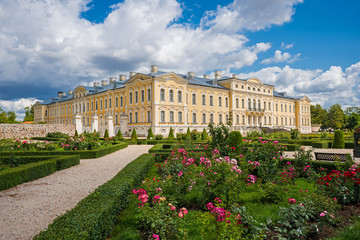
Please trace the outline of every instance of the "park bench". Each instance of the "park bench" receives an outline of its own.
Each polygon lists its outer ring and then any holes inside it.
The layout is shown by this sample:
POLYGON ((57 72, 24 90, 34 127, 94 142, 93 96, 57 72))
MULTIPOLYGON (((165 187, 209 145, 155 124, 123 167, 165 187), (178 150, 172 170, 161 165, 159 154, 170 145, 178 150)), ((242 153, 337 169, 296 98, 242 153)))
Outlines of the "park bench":
POLYGON ((345 162, 346 158, 346 154, 332 153, 315 152, 315 156, 316 160, 334 161, 335 161, 336 157, 337 158, 341 161, 345 162))

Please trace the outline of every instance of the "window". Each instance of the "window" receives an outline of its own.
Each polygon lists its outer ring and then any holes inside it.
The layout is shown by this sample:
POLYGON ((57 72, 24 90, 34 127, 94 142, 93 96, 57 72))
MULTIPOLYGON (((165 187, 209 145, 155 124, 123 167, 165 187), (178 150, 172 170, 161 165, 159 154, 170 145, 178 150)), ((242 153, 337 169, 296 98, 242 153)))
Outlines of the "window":
POLYGON ((147 111, 147 122, 151 122, 151 112, 149 111, 147 111))
POLYGON ((205 124, 206 122, 206 115, 204 112, 202 115, 202 123, 205 124))
POLYGON ((251 109, 251 101, 252 100, 248 99, 248 109, 251 109))
POLYGON ((240 123, 240 119, 239 115, 236 115, 236 123, 239 124, 240 123))
POLYGON ((115 123, 117 126, 118 122, 118 115, 115 115, 115 123))
POLYGON ((130 92, 129 97, 129 103, 132 104, 133 100, 133 96, 132 92, 130 92))
POLYGON ((103 109, 103 100, 100 100, 100 109, 103 109))
POLYGON ((242 84, 241 89, 244 89, 244 86, 242 84))
POLYGON ((47 116, 47 110, 45 110, 45 116, 47 116))
POLYGON ((210 96, 209 99, 209 105, 212 106, 213 106, 213 96, 210 96))
POLYGON ((138 112, 135 112, 135 123, 138 123, 138 112))
POLYGON ((182 92, 180 91, 178 91, 178 102, 181 103, 182 101, 182 92))
POLYGON ((283 125, 283 118, 281 116, 281 125, 283 125))
POLYGON ((263 105, 265 111, 266 109, 266 102, 264 100, 263 105))
POLYGON ((253 108, 256 109, 256 101, 257 100, 253 99, 253 108))
POLYGON ((182 112, 178 112, 178 122, 181 123, 182 123, 182 112))
POLYGON ((138 91, 135 91, 135 103, 138 103, 138 91))
MULTIPOLYGON (((87 103, 87 111, 89 111, 89 103, 87 103)), ((63 113, 64 111, 66 109, 63 109, 63 113)))
POLYGON ((219 107, 223 106, 222 105, 222 98, 220 96, 218 99, 219 107))
POLYGON ((280 107, 282 113, 283 111, 283 105, 281 103, 280 107))
MULTIPOLYGON (((83 112, 85 112, 85 103, 83 103, 83 112)), ((85 122, 85 121, 84 120, 84 122, 85 122)))
POLYGON ((195 105, 196 105, 196 95, 194 92, 192 95, 192 104, 195 105))
POLYGON ((206 104, 206 96, 204 95, 202 95, 202 105, 205 106, 206 104))
POLYGON ((278 125, 278 117, 276 117, 276 125, 278 125))
POLYGON ((245 102, 243 98, 242 100, 242 106, 243 110, 245 107, 245 103, 243 102, 245 102))
POLYGON ((261 107, 261 103, 259 99, 258 101, 258 108, 260 111, 261 107))
POLYGON ((141 102, 144 102, 145 100, 145 90, 141 90, 141 102))
POLYGON ((239 108, 239 100, 240 99, 236 98, 236 108, 239 108))
POLYGON ((109 108, 113 107, 112 106, 112 99, 110 97, 109 102, 109 108))
POLYGON ((132 113, 130 113, 129 116, 129 122, 132 123, 132 113))
POLYGON ((269 117, 269 124, 271 124, 271 117, 269 117))
POLYGON ((169 92, 169 100, 170 102, 174 102, 174 92, 175 91, 171 90, 169 92))
POLYGON ((278 111, 278 104, 276 102, 275 107, 276 111, 278 111))
POLYGON ((228 107, 228 98, 226 96, 225 101, 225 107, 228 107))
POLYGON ((196 123, 196 113, 193 113, 192 116, 192 123, 196 123))
POLYGON ((175 112, 171 111, 169 113, 169 118, 171 123, 175 122, 174 121, 174 113, 175 112))
POLYGON ((117 109, 118 105, 118 97, 116 97, 115 100, 115 106, 117 109))
POLYGON ((98 101, 96 101, 95 108, 95 110, 98 110, 98 101))
MULTIPOLYGON (((267 123, 267 119, 265 115, 264 117, 264 123, 266 126, 267 123)), ((264 91, 265 91, 265 90, 264 89, 264 91)))
POLYGON ((210 122, 211 123, 215 122, 213 120, 213 114, 211 112, 210 116, 210 120, 209 118, 210 122))
POLYGON ((287 125, 287 118, 285 118, 285 125, 287 125))
POLYGON ((268 109, 271 110, 271 103, 269 101, 268 105, 268 109))
POLYGON ((161 111, 161 116, 160 120, 161 122, 165 122, 165 111, 161 111))
POLYGON ((165 89, 160 89, 160 101, 165 101, 165 89))
POLYGON ((147 100, 150 101, 151 101, 151 89, 147 89, 147 100))
POLYGON ((285 106, 285 112, 287 112, 287 105, 285 104, 284 108, 285 106))
POLYGON ((236 83, 235 88, 238 88, 238 85, 236 83))
POLYGON ((105 107, 103 108, 107 109, 107 99, 105 99, 105 107))
POLYGON ((291 112, 291 105, 289 105, 289 112, 291 112))
POLYGON ((219 124, 223 123, 222 122, 222 114, 219 114, 219 124))
POLYGON ((245 117, 246 116, 242 115, 242 124, 245 124, 245 117))
POLYGON ((123 104, 123 96, 121 96, 120 99, 120 105, 122 108, 123 104))

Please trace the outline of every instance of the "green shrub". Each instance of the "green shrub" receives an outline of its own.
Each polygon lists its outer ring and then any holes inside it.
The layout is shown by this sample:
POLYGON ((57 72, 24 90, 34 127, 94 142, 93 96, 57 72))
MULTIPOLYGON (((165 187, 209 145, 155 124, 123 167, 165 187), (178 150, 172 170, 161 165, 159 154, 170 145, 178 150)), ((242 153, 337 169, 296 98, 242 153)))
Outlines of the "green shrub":
POLYGON ((153 132, 151 127, 150 126, 148 133, 147 139, 150 140, 156 139, 155 138, 153 132))
POLYGON ((138 139, 135 127, 132 132, 131 139, 132 141, 136 141, 138 139))
POLYGON ((50 132, 48 133, 47 133, 46 137, 49 138, 65 138, 69 137, 69 135, 64 133, 58 132, 50 132))
POLYGON ((78 137, 79 135, 77 129, 75 132, 75 136, 78 137))
POLYGON ((291 139, 299 139, 300 138, 300 134, 298 130, 299 129, 291 129, 290 135, 291 137, 291 139))
POLYGON ((339 130, 336 130, 334 134, 333 148, 338 148, 343 149, 345 147, 344 140, 344 135, 343 131, 339 130))
POLYGON ((156 140, 162 140, 163 139, 163 135, 159 134, 156 134, 155 137, 156 140))
POLYGON ((168 134, 168 139, 171 140, 175 139, 172 127, 170 127, 169 136, 168 134))
POLYGON ((276 183, 268 182, 261 186, 263 187, 259 189, 260 191, 260 199, 262 202, 271 203, 277 203, 281 201, 285 192, 284 188, 276 183))
POLYGON ((227 140, 227 144, 231 147, 235 147, 236 150, 238 150, 243 141, 241 133, 238 131, 233 131, 231 132, 230 132, 227 140))
POLYGON ((105 129, 104 137, 102 138, 107 139, 109 138, 109 134, 107 129, 105 129))
POLYGON ((121 132, 121 130, 118 130, 117 134, 115 138, 116 140, 121 141, 123 140, 123 136, 121 132))
POLYGON ((15 186, 22 183, 38 179, 51 174, 56 171, 56 161, 42 161, 40 162, 31 163, 17 167, 4 170, 0 172, 0 190, 4 190, 15 186))
POLYGON ((131 190, 138 186, 153 164, 153 159, 151 154, 145 154, 130 163, 112 179, 98 188, 86 198, 79 202, 77 206, 70 211, 56 219, 46 230, 37 235, 34 239, 89 239, 93 240, 100 239, 105 239, 112 230, 118 213, 127 206, 129 200, 128 196, 131 194, 131 190))
POLYGON ((208 134, 206 128, 204 128, 202 133, 201 136, 201 140, 207 140, 208 138, 208 134))

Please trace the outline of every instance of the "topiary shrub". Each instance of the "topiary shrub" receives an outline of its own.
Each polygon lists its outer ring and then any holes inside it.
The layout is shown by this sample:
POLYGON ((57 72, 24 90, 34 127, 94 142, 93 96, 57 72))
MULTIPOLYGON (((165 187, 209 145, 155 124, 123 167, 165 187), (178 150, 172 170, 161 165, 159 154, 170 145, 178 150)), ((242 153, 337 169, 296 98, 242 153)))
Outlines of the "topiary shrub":
POLYGON ((207 140, 208 138, 208 134, 206 129, 204 128, 202 133, 201 134, 201 139, 203 140, 207 140))
POLYGON ((107 139, 109 138, 109 134, 107 129, 106 128, 104 135, 105 136, 102 138, 107 139))
POLYGON ((291 137, 291 139, 300 139, 300 134, 298 130, 299 129, 291 129, 290 135, 291 137))
POLYGON ((174 135, 172 127, 170 127, 170 129, 168 137, 169 140, 173 140, 174 139, 174 135))
POLYGON ((234 131, 230 132, 228 137, 227 142, 230 147, 235 147, 236 151, 239 151, 240 149, 240 145, 242 144, 243 140, 241 133, 238 131, 234 131))
POLYGON ((343 131, 339 130, 336 130, 334 134, 333 148, 339 148, 343 149, 345 146, 344 139, 344 135, 343 131))
POLYGON ((77 129, 75 132, 75 136, 78 137, 79 135, 77 129))
POLYGON ((116 136, 116 140, 120 141, 123 140, 123 136, 120 130, 119 129, 116 136))
POLYGON ((163 139, 163 135, 159 134, 157 134, 156 136, 155 134, 155 139, 158 140, 162 140, 163 139))
POLYGON ((131 139, 131 141, 136 141, 138 139, 135 127, 132 132, 131 139))
POLYGON ((153 140, 155 138, 153 132, 152 133, 152 129, 150 126, 150 130, 149 128, 147 139, 149 140, 153 140))

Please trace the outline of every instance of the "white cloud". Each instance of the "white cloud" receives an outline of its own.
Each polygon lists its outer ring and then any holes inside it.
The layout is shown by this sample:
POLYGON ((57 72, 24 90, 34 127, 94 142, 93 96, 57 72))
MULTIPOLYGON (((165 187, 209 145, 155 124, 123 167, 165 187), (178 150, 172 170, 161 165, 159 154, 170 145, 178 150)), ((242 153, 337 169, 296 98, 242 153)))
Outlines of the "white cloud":
POLYGON ((16 119, 17 121, 21 121, 23 120, 25 115, 25 111, 24 109, 25 107, 29 107, 37 102, 38 100, 34 98, 20 98, 22 99, 14 100, 10 101, 0 100, 0 106, 2 110, 6 112, 10 111, 14 111, 15 112, 17 117, 16 119))
POLYGON ((295 45, 293 44, 285 44, 283 41, 281 44, 281 48, 284 49, 289 49, 293 47, 295 45))
POLYGON ((261 63, 266 64, 275 63, 284 62, 291 63, 297 60, 298 60, 301 55, 300 53, 297 54, 292 56, 290 53, 286 52, 282 53, 280 50, 276 50, 273 57, 268 58, 261 61, 261 63))
POLYGON ((338 66, 331 66, 328 70, 324 71, 319 69, 309 70, 296 69, 286 66, 282 68, 278 67, 274 67, 264 68, 258 71, 245 74, 238 74, 242 78, 246 78, 255 76, 262 80, 265 83, 274 85, 278 91, 286 91, 289 96, 298 96, 307 95, 312 100, 313 104, 320 104, 327 107, 337 103, 344 105, 348 105, 350 101, 355 104, 360 102, 359 83, 360 85, 360 62, 352 65, 344 71, 338 66))

